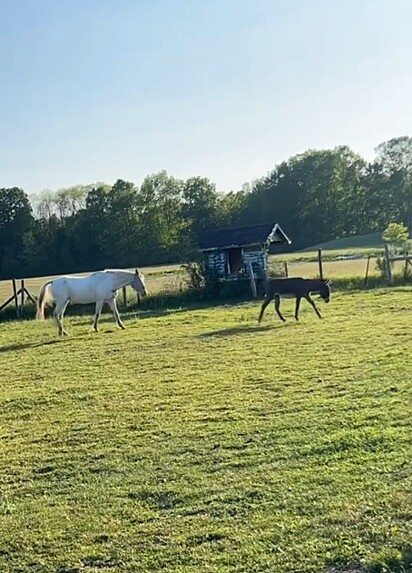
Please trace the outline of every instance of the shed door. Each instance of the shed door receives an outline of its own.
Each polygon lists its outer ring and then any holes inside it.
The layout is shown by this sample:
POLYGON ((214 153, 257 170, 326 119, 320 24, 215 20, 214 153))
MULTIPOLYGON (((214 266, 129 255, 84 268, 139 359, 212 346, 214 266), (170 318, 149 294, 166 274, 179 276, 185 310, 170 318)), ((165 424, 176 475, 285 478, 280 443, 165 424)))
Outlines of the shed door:
POLYGON ((228 262, 229 274, 237 273, 241 270, 243 266, 242 257, 242 248, 232 248, 227 251, 228 262))

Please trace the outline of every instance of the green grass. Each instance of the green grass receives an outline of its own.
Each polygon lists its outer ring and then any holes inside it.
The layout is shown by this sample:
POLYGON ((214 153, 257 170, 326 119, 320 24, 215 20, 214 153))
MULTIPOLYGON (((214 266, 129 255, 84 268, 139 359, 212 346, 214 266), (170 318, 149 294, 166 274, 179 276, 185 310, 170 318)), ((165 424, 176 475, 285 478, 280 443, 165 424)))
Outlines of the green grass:
MULTIPOLYGON (((327 244, 323 253, 323 258, 325 269, 325 276, 332 278, 347 276, 359 277, 364 275, 366 261, 362 260, 335 260, 341 256, 358 255, 364 257, 368 255, 374 255, 371 264, 371 273, 374 273, 375 255, 382 252, 381 248, 355 246, 358 245, 367 244, 367 240, 359 236, 346 239, 338 240, 327 244), (349 245, 332 249, 332 245, 349 245), (354 247, 350 247, 351 243, 354 247)), ((155 295, 162 293, 181 290, 187 283, 187 274, 182 268, 180 264, 145 267, 141 269, 145 276, 146 284, 150 292, 155 295)), ((277 255, 270 255, 269 262, 270 266, 287 262, 291 276, 315 276, 318 272, 316 246, 308 250, 277 255)), ((32 296, 37 297, 41 286, 53 276, 26 278, 25 285, 32 296)), ((13 295, 12 284, 10 280, 0 281, 0 305, 13 295)), ((129 287, 128 294, 129 300, 135 300, 135 295, 129 287)), ((13 316, 12 303, 9 307, 9 314, 13 316)), ((375 235, 368 235, 362 237, 375 237, 375 235)), ((369 238, 369 244, 373 244, 373 240, 369 238)), ((16 288, 21 288, 19 280, 16 288)), ((79 273, 80 276, 90 273, 79 273)))
POLYGON ((347 250, 355 251, 369 249, 382 249, 384 244, 382 238, 381 233, 371 233, 373 234, 356 235, 330 241, 306 248, 303 252, 308 251, 314 251, 320 248, 324 250, 347 250))
POLYGON ((412 530, 412 469, 410 397, 411 365, 410 359, 411 291, 406 288, 335 294, 330 305, 318 304, 325 318, 320 322, 308 306, 302 303, 300 323, 293 321, 293 301, 281 303, 288 322, 283 324, 268 311, 261 326, 256 325, 259 303, 151 315, 146 313, 124 317, 128 329, 120 332, 106 316, 97 335, 91 333, 91 316, 69 317, 66 322, 71 337, 58 340, 53 321, 3 324, 0 333, 0 428, 0 569, 2 573, 158 572, 177 573, 220 572, 275 573, 410 571, 412 530))
MULTIPOLYGON (((146 283, 150 288, 151 292, 155 293, 163 290, 166 288, 177 288, 184 280, 185 274, 182 270, 179 264, 174 265, 166 265, 146 267, 140 269, 144 274, 146 283)), ((55 276, 46 276, 42 277, 25 278, 25 286, 33 296, 37 296, 42 285, 55 276)), ((13 294, 11 280, 4 280, 0 282, 0 304, 13 294)), ((78 273, 78 277, 90 274, 88 271, 87 273, 78 273)), ((17 288, 20 289, 20 279, 17 282, 17 288)))

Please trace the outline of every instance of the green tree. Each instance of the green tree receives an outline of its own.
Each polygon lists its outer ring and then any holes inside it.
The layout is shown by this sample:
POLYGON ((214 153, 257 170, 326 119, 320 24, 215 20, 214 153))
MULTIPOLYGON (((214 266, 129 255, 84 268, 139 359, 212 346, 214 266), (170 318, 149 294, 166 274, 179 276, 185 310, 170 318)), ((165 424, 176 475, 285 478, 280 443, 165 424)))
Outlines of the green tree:
POLYGON ((134 183, 118 179, 108 193, 108 206, 109 216, 105 218, 107 229, 110 233, 106 240, 105 251, 110 259, 112 266, 130 266, 139 264, 139 249, 140 245, 139 236, 139 203, 138 190, 134 183))
POLYGON ((109 193, 111 188, 106 185, 100 185, 89 190, 86 196, 85 207, 77 213, 74 223, 72 236, 75 250, 80 253, 78 260, 79 266, 84 270, 102 268, 106 266, 112 266, 110 259, 112 253, 111 224, 112 220, 110 214, 111 214, 109 193))
POLYGON ((3 277, 20 274, 22 271, 19 260, 21 259, 24 235, 31 227, 34 221, 32 211, 32 207, 28 197, 22 189, 15 187, 0 189, 0 272, 3 277))
POLYGON ((377 155, 376 160, 386 177, 384 189, 387 197, 388 209, 390 212, 390 218, 400 220, 412 230, 412 137, 404 136, 394 138, 380 144, 375 150, 377 155))
POLYGON ((409 236, 409 232, 407 227, 401 223, 391 222, 387 227, 383 233, 382 238, 385 242, 390 243, 399 243, 408 240, 409 236))
POLYGON ((167 262, 178 259, 181 254, 180 242, 187 230, 187 225, 182 215, 182 196, 183 182, 171 176, 164 170, 154 174, 148 175, 141 184, 139 195, 140 223, 140 234, 142 238, 142 248, 147 258, 157 259, 157 262, 167 262))
MULTIPOLYGON (((235 226, 243 223, 243 216, 246 215, 248 206, 247 203, 248 192, 243 189, 237 192, 232 191, 225 194, 220 194, 218 199, 216 221, 216 225, 224 227, 235 226)), ((244 223, 249 225, 250 221, 249 220, 244 223)))
POLYGON ((203 177, 191 177, 183 183, 183 215, 189 223, 195 238, 200 231, 215 226, 216 222, 218 200, 218 196, 215 185, 208 179, 203 177))

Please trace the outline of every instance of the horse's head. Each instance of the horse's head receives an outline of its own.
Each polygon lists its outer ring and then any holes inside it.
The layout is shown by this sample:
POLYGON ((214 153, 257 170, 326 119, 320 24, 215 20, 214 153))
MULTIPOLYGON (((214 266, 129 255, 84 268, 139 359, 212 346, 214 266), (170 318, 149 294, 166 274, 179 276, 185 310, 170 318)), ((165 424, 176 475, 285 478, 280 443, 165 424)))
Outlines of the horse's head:
POLYGON ((143 274, 142 274, 137 270, 139 269, 135 269, 135 273, 131 285, 137 293, 143 296, 147 296, 147 292, 146 288, 143 274))
POLYGON ((330 301, 330 289, 331 281, 329 280, 321 280, 320 283, 319 294, 323 300, 327 303, 330 301))

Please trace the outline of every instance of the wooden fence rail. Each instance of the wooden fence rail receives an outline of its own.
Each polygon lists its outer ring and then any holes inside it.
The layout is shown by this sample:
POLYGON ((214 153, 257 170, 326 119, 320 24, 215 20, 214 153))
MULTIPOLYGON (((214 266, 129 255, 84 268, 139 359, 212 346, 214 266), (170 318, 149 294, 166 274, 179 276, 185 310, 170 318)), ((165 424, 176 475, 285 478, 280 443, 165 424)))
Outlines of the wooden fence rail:
POLYGON ((16 279, 12 279, 12 288, 13 292, 12 296, 0 305, 0 311, 10 304, 14 302, 16 310, 16 314, 17 318, 23 318, 24 314, 24 306, 26 299, 30 300, 34 304, 36 304, 36 300, 30 293, 25 286, 24 278, 20 280, 20 287, 21 288, 17 289, 17 283, 16 279))
POLYGON ((392 271, 392 263, 399 261, 405 261, 404 273, 404 277, 408 276, 407 275, 408 269, 408 265, 412 266, 412 256, 408 253, 401 255, 391 255, 390 250, 388 245, 386 243, 385 248, 385 267, 387 278, 390 283, 394 283, 394 279, 392 271))

